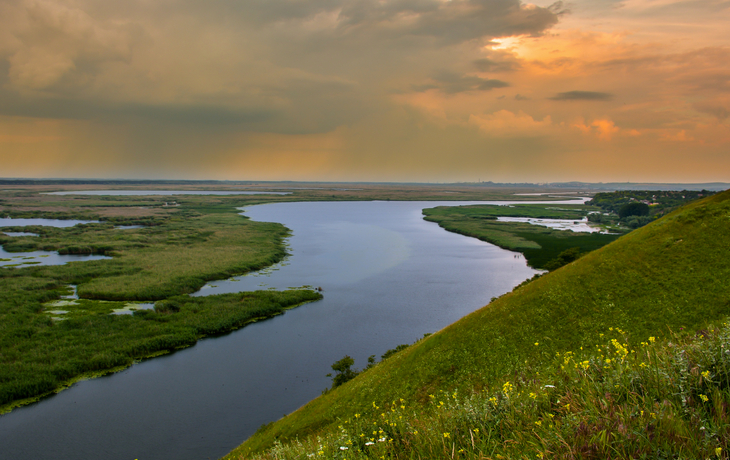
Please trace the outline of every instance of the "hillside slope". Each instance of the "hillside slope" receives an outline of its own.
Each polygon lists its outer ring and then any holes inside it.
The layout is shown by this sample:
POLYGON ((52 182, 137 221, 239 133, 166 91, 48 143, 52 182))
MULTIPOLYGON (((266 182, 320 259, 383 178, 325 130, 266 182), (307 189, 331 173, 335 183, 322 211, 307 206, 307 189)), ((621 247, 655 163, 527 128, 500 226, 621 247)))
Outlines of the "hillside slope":
POLYGON ((595 344, 610 327, 618 327, 626 331, 630 341, 638 342, 650 336, 663 337, 672 330, 696 330, 730 315, 730 200, 730 190, 683 208, 606 246, 587 255, 575 262, 516 289, 468 316, 387 360, 344 385, 314 400, 295 412, 259 431, 228 457, 242 458, 268 447, 278 440, 302 439, 321 430, 335 427, 339 422, 358 413, 367 414, 401 397, 415 404, 427 404, 431 395, 443 390, 465 394, 496 388, 508 377, 517 375, 526 367, 533 369, 552 366, 554 354, 595 344))

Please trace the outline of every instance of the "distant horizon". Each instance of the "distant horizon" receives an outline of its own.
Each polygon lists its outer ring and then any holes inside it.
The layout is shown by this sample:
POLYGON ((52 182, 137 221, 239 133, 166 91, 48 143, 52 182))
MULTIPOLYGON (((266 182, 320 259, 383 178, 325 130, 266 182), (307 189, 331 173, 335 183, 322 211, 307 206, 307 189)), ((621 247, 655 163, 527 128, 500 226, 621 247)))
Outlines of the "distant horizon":
POLYGON ((633 186, 650 187, 655 186, 657 190, 681 190, 684 186, 688 190, 696 190, 721 191, 730 188, 730 182, 649 182, 645 181, 607 182, 562 181, 550 182, 498 182, 490 181, 468 182, 418 182, 396 181, 323 181, 311 180, 305 181, 283 180, 244 180, 192 179, 150 179, 118 178, 109 179, 101 178, 0 178, 0 185, 11 185, 18 182, 36 182, 47 185, 60 185, 64 183, 80 185, 92 185, 97 183, 126 184, 216 184, 247 185, 251 186, 259 184, 351 184, 374 185, 407 185, 416 186, 420 185, 429 186, 439 185, 446 186, 485 186, 525 188, 592 188, 629 190, 633 186))

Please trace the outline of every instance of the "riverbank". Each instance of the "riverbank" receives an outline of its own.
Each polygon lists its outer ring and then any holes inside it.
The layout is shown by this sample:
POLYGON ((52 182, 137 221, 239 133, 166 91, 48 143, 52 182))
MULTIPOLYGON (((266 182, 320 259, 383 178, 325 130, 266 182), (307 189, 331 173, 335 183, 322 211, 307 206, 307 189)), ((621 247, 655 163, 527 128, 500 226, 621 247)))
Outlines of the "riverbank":
POLYGON ((124 369, 139 360, 157 356, 194 345, 201 338, 224 334, 254 322, 281 314, 286 310, 303 304, 321 299, 322 295, 312 290, 301 289, 284 291, 262 291, 201 297, 177 296, 157 303, 154 310, 137 310, 133 315, 91 314, 68 315, 68 319, 54 322, 45 314, 45 327, 38 327, 29 334, 27 328, 5 326, 0 346, 3 350, 0 371, 3 377, 0 387, 0 414, 62 390, 79 380, 104 375, 124 369))
MULTIPOLYGON (((556 354, 580 353, 604 344, 604 335, 613 328, 620 328, 628 341, 622 347, 637 348, 651 336, 659 340, 672 340, 672 331, 700 332, 730 315, 730 287, 726 281, 730 277, 727 215, 730 211, 730 192, 723 193, 688 205, 595 251, 564 267, 530 282, 495 300, 487 306, 421 341, 256 433, 226 458, 251 458, 258 452, 269 458, 297 445, 314 446, 318 438, 337 437, 345 421, 363 418, 378 422, 374 430, 379 437, 392 428, 380 414, 387 414, 402 399, 408 402, 408 413, 428 413, 432 399, 456 393, 467 399, 483 394, 498 394, 507 382, 529 393, 537 375, 553 375, 556 354)), ((496 439, 519 448, 520 431, 496 425, 496 439)), ((409 456, 407 446, 394 442, 388 456, 409 456)), ((442 420, 438 416, 420 419, 424 425, 438 430, 442 420)), ((706 395, 721 405, 730 403, 727 393, 706 395)), ((620 433, 618 425, 605 426, 607 439, 620 433)), ((440 439, 445 443, 457 432, 443 431, 440 439)), ((459 442, 466 442, 467 432, 459 432, 459 442)), ((448 454, 457 453, 454 443, 448 454)), ((545 385, 562 384, 539 380, 545 385)), ((696 433, 699 442, 706 433, 696 433)))
POLYGON ((583 220, 591 212, 597 212, 600 208, 583 205, 554 205, 518 204, 513 206, 480 205, 456 207, 440 207, 424 209, 424 219, 437 223, 445 230, 479 239, 509 250, 522 253, 530 266, 539 269, 546 269, 551 267, 563 252, 576 248, 578 253, 584 254, 599 248, 617 239, 622 234, 610 234, 597 232, 591 233, 556 230, 543 226, 519 222, 499 222, 497 217, 511 217, 541 219, 562 219, 578 221, 583 220))
MULTIPOLYGON (((26 218, 81 219, 94 222, 63 228, 36 225, 29 227, 3 227, 10 232, 21 231, 27 235, 10 236, 0 233, 0 246, 11 252, 42 250, 70 254, 89 254, 111 256, 111 260, 101 260, 55 266, 7 267, 0 273, 0 346, 4 350, 0 361, 0 404, 8 408, 18 400, 30 401, 66 386, 73 381, 129 365, 133 360, 193 343, 201 333, 186 331, 167 332, 163 329, 149 329, 144 321, 145 311, 126 318, 109 317, 107 306, 99 304, 92 307, 89 301, 161 301, 197 291, 208 281, 224 279, 266 267, 282 260, 286 254, 285 240, 289 231, 280 224, 251 221, 239 214, 237 208, 250 204, 313 200, 325 201, 383 199, 413 199, 420 196, 457 198, 463 195, 474 197, 511 197, 511 191, 376 186, 356 190, 324 189, 279 191, 290 195, 202 195, 148 196, 56 195, 40 194, 59 190, 59 186, 38 186, 28 188, 16 187, 0 192, 0 213, 3 217, 26 218), (68 284, 78 285, 78 295, 87 303, 86 309, 77 309, 66 318, 50 316, 44 304, 65 295, 68 284), (115 342, 157 341, 153 347, 117 353, 115 342), (53 359, 43 357, 47 352, 53 359), (92 333, 80 332, 88 328, 92 333)), ((68 189, 78 191, 84 187, 75 186, 68 189)), ((220 321, 226 321, 226 316, 221 313, 220 321)))

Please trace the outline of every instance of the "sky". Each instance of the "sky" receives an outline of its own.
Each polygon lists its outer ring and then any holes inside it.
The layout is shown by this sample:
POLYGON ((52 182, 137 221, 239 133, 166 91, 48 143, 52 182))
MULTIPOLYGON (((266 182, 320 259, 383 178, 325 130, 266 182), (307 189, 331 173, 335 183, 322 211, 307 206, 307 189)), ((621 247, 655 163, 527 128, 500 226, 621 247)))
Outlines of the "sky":
POLYGON ((730 0, 594 0, 521 2, 516 0, 177 0, 0 0, 0 177, 449 182, 459 181, 532 182, 580 181, 691 182, 730 181, 730 0))

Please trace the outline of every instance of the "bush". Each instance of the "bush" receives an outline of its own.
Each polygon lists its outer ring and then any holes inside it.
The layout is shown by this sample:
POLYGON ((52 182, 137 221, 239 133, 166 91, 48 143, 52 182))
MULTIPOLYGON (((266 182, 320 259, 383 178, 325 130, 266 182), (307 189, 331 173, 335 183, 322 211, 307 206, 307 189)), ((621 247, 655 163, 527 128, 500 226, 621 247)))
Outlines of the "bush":
POLYGON ((631 216, 649 216, 649 206, 641 202, 635 201, 626 204, 621 207, 618 212, 620 218, 625 218, 631 216))

